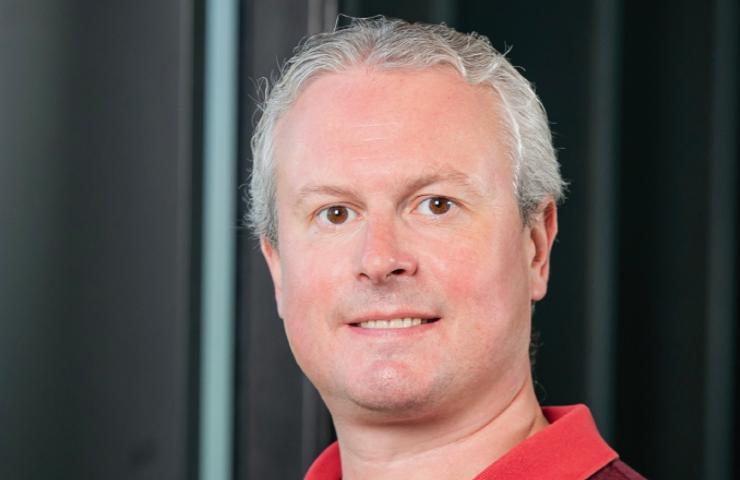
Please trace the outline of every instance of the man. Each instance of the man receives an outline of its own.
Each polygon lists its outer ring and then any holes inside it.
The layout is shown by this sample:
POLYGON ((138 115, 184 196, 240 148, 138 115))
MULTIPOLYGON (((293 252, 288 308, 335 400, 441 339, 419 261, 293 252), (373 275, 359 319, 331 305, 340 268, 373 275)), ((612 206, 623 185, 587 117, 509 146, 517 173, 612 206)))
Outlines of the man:
POLYGON ((563 187, 545 113, 530 85, 484 37, 461 34, 443 25, 411 25, 398 20, 355 20, 348 28, 310 38, 301 46, 264 102, 263 113, 254 136, 250 220, 258 236, 274 282, 277 304, 295 359, 322 396, 331 413, 339 440, 322 454, 307 473, 307 479, 639 478, 601 439, 585 406, 541 409, 534 393, 529 356, 532 305, 546 294, 550 253, 557 230, 556 204, 562 197, 563 187))

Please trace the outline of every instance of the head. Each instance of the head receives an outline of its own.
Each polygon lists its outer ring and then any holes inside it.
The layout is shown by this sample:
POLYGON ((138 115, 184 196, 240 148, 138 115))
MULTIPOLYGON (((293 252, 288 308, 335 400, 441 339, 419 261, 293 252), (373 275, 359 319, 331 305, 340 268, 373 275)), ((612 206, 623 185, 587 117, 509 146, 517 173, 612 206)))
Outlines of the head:
POLYGON ((357 20, 345 29, 312 37, 301 46, 264 102, 262 115, 254 136, 250 221, 258 235, 273 278, 279 312, 298 363, 321 392, 333 414, 362 414, 410 418, 463 409, 470 398, 505 403, 528 378, 531 304, 544 296, 549 272, 549 254, 557 228, 555 207, 563 188, 544 110, 528 82, 482 36, 461 34, 443 25, 410 25, 400 20, 357 20))

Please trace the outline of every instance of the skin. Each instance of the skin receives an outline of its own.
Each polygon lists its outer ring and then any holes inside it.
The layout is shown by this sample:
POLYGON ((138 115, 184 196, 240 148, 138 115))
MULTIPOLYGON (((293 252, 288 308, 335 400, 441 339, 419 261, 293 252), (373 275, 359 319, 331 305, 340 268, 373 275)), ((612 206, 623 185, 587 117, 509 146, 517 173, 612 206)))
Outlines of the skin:
POLYGON ((532 303, 546 295, 550 251, 558 228, 554 201, 544 201, 538 214, 527 225, 521 219, 513 190, 511 161, 506 148, 497 94, 489 87, 468 85, 455 71, 443 67, 423 70, 375 71, 358 66, 344 73, 326 74, 311 82, 278 124, 276 137, 278 234, 279 248, 263 238, 261 246, 274 282, 277 303, 295 359, 320 392, 333 417, 342 453, 344 479, 471 478, 521 441, 547 425, 533 391, 528 353, 532 303), (417 317, 435 321, 407 329, 363 329, 357 325, 364 320, 417 317))

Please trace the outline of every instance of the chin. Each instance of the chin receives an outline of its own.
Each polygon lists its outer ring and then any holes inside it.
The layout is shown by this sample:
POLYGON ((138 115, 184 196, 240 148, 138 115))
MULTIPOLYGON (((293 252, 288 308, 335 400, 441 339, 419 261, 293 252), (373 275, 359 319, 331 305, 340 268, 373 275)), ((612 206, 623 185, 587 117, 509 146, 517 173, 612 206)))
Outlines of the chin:
POLYGON ((377 375, 363 381, 353 383, 346 391, 346 398, 353 404, 369 414, 375 416, 386 417, 390 420, 411 420, 425 415, 441 402, 447 387, 448 382, 441 378, 410 379, 401 375, 388 375, 392 372, 385 372, 387 375, 377 375))
POLYGON ((370 412, 387 415, 395 417, 399 416, 404 417, 416 416, 428 406, 430 402, 428 398, 421 395, 415 396, 386 394, 374 391, 372 395, 360 395, 350 396, 350 400, 359 407, 370 412))

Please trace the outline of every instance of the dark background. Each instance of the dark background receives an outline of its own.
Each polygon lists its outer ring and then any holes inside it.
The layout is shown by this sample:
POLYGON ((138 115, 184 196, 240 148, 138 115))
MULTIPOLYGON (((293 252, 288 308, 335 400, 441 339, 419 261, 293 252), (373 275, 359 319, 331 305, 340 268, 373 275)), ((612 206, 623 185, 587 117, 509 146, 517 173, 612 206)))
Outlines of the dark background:
MULTIPOLYGON (((543 404, 589 403, 601 430, 626 461, 651 478, 729 479, 738 477, 737 340, 735 292, 737 283, 738 33, 740 7, 732 0, 516 2, 478 1, 246 0, 239 2, 239 144, 238 184, 246 182, 255 92, 253 79, 269 74, 303 36, 333 24, 337 11, 362 17, 382 13, 411 20, 444 21, 461 30, 483 33, 525 70, 548 110, 564 175, 571 185, 567 201, 560 210, 560 233, 554 251, 550 291, 533 318, 541 337, 535 372, 543 404)), ((181 479, 198 477, 200 338, 202 158, 205 0, 165 0, 154 2, 0 0, 0 479, 181 479)), ((272 303, 272 286, 248 232, 236 229, 238 263, 234 276, 238 293, 234 331, 234 478, 298 479, 316 453, 332 438, 330 419, 292 360, 272 303)))

